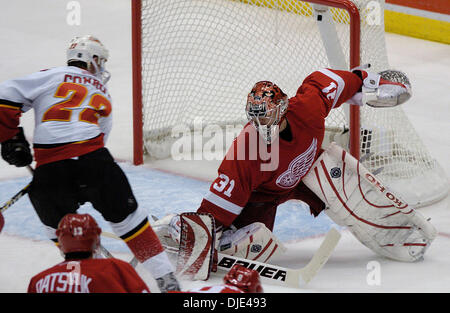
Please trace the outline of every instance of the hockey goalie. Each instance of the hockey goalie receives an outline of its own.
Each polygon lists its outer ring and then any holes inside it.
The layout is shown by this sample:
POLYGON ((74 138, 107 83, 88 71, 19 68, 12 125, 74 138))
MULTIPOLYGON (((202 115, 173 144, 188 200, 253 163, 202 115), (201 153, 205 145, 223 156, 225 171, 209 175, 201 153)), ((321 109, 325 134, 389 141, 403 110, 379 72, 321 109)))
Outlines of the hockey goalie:
POLYGON ((376 108, 391 107, 404 103, 411 97, 411 87, 405 73, 389 70, 379 73, 368 72, 365 67, 347 71, 324 69, 311 73, 298 88, 296 95, 290 98, 274 83, 267 81, 257 82, 249 93, 245 109, 249 121, 233 143, 219 167, 217 176, 197 211, 205 220, 199 220, 199 226, 193 226, 194 220, 184 221, 177 215, 168 216, 158 222, 159 226, 166 225, 166 232, 160 232, 160 236, 167 244, 178 245, 183 249, 181 266, 193 264, 187 259, 194 253, 206 260, 213 259, 213 253, 206 254, 203 248, 199 249, 195 242, 199 238, 204 238, 208 244, 201 246, 230 255, 265 262, 284 251, 283 244, 272 234, 277 207, 288 200, 300 200, 309 205, 311 213, 316 216, 323 212, 339 225, 344 226, 364 245, 379 255, 398 261, 411 262, 421 260, 436 235, 436 231, 429 221, 407 203, 397 194, 341 147, 334 143, 322 148, 325 130, 325 119, 331 110, 339 107, 345 102, 357 105, 368 105, 376 108), (192 230, 195 234, 185 234, 186 230, 192 230), (205 215, 213 216, 211 223, 205 215), (261 147, 265 148, 265 154, 261 153, 261 147), (206 228, 215 234, 207 234, 206 228))

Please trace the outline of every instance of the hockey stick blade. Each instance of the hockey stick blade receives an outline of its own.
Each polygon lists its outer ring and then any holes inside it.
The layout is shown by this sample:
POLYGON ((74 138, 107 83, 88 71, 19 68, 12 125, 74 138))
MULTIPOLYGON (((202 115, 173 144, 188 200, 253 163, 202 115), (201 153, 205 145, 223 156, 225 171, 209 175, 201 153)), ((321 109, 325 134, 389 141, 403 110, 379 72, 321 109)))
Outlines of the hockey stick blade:
POLYGON ((341 235, 336 229, 332 228, 327 234, 321 245, 310 261, 305 267, 297 269, 292 269, 270 264, 250 260, 222 254, 219 253, 218 258, 218 269, 229 271, 234 264, 240 264, 246 267, 257 270, 259 272, 261 279, 269 283, 273 283, 287 286, 288 287, 299 288, 303 287, 312 280, 328 260, 340 239, 341 235))
POLYGON ((323 266, 328 260, 338 243, 341 237, 341 233, 334 228, 331 228, 327 234, 325 238, 311 260, 304 268, 300 269, 300 275, 302 280, 305 284, 309 283, 314 276, 318 273, 323 266))

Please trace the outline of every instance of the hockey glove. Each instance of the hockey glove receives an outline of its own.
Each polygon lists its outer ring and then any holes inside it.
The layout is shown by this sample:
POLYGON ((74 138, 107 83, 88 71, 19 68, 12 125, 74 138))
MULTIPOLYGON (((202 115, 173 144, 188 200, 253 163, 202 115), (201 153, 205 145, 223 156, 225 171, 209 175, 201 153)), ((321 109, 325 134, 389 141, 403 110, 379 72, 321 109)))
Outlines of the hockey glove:
POLYGON ((361 78, 363 82, 361 90, 354 95, 350 100, 349 103, 353 104, 362 105, 366 104, 370 106, 378 108, 383 107, 394 107, 407 101, 411 96, 411 85, 406 75, 402 72, 394 70, 387 70, 377 74, 358 69, 352 71, 361 78))
POLYGON ((19 132, 12 138, 1 143, 1 154, 3 159, 11 165, 15 165, 17 167, 23 167, 28 165, 32 163, 33 158, 31 153, 30 146, 24 135, 23 127, 19 127, 19 132))

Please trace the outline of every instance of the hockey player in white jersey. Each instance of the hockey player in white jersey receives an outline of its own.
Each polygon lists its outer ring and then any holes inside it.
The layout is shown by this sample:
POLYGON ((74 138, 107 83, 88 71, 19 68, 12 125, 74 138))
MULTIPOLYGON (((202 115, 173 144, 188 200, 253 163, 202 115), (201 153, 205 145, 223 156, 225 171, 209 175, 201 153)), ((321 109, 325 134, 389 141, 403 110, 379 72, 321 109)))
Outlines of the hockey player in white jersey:
POLYGON ((180 290, 179 285, 174 275, 174 270, 159 240, 149 223, 146 212, 139 208, 126 176, 111 155, 105 145, 112 126, 112 100, 106 85, 111 75, 104 67, 108 57, 108 51, 98 39, 90 35, 73 38, 67 50, 67 65, 42 71, 23 77, 9 80, 0 84, 0 131, 1 155, 9 164, 21 167, 31 164, 33 159, 29 144, 20 125, 21 114, 33 108, 35 116, 35 127, 33 137, 33 148, 36 167, 29 193, 30 200, 41 221, 45 225, 49 238, 56 242, 56 230, 59 222, 67 213, 76 213, 81 203, 90 202, 110 224, 115 233, 124 240, 136 257, 151 273, 156 280, 161 291, 180 290))

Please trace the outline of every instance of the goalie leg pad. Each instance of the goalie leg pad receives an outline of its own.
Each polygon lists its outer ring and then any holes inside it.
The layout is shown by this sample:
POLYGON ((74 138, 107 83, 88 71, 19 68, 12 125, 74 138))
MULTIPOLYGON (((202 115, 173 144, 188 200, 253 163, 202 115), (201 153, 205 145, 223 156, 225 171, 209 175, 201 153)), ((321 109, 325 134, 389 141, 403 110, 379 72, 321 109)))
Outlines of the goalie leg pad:
POLYGON ((358 240, 375 252, 392 259, 409 262, 421 260, 425 252, 435 237, 437 232, 433 225, 398 196, 398 194, 388 189, 386 185, 343 149, 333 142, 314 163, 309 173, 303 178, 303 182, 320 198, 326 203, 328 208, 324 211, 331 219, 339 225, 348 227, 358 240))
POLYGON ((270 259, 277 255, 279 255, 286 251, 285 247, 263 223, 256 222, 236 230, 225 230, 222 234, 219 245, 219 252, 222 253, 246 259, 262 262, 266 262, 270 259))

